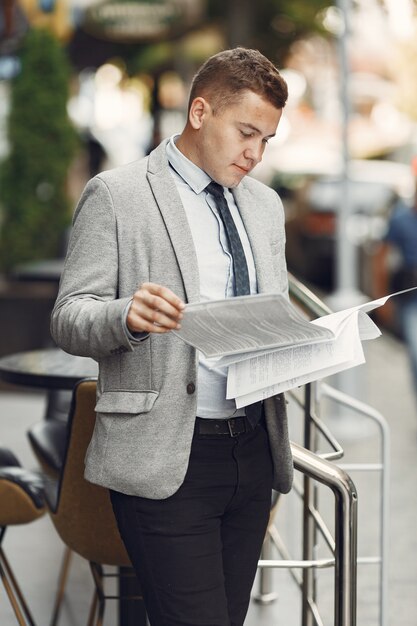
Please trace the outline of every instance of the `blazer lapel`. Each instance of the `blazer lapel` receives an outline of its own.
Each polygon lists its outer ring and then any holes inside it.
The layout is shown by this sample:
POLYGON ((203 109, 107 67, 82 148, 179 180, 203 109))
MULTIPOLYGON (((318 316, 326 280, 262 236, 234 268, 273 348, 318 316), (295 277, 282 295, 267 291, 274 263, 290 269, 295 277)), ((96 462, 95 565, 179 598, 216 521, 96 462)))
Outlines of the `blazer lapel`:
POLYGON ((187 302, 199 302, 200 294, 198 267, 198 263, 191 232, 181 200, 170 172, 166 155, 166 142, 162 142, 149 156, 147 177, 159 209, 161 213, 175 253, 182 277, 187 302))
POLYGON ((268 225, 263 223, 260 220, 256 204, 251 193, 244 185, 244 180, 240 185, 232 190, 237 205, 246 229, 251 246, 256 270, 258 290, 259 293, 270 291, 273 285, 274 273, 271 263, 271 255, 270 242, 267 235, 268 229, 268 225))

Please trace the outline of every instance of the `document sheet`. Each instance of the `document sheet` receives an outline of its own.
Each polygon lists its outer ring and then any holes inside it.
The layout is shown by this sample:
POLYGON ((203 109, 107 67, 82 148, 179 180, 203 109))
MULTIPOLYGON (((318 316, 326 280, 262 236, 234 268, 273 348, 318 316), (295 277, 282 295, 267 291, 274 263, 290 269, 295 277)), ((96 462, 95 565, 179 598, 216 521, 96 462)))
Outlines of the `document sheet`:
POLYGON ((228 366, 227 387, 227 398, 234 398, 238 408, 287 390, 355 366, 365 362, 361 341, 377 338, 381 333, 367 313, 384 304, 391 297, 405 292, 397 292, 378 299, 309 321, 281 294, 264 294, 238 297, 217 301, 210 301, 187 305, 180 329, 174 333, 208 357, 213 357, 213 368, 228 366))

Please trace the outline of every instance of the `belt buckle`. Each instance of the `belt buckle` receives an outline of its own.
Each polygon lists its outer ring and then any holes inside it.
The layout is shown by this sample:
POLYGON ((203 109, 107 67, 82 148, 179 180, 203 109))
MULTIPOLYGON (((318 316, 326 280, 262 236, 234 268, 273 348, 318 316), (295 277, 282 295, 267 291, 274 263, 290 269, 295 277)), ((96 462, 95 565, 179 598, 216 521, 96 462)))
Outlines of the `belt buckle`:
POLYGON ((229 432, 231 437, 235 438, 236 437, 240 434, 239 433, 234 431, 233 428, 233 426, 236 422, 236 418, 231 418, 227 420, 227 421, 229 432))

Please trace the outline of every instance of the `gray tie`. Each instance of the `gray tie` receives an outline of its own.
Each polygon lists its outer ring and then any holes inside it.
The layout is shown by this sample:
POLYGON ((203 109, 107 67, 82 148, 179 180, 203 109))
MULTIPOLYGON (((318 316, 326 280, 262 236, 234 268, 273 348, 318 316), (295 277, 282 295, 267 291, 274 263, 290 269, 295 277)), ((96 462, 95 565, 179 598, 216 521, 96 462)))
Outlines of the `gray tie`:
POLYGON ((248 269, 245 255, 241 240, 235 224, 231 214, 221 186, 215 182, 211 182, 206 188, 213 196, 216 202, 217 207, 224 226, 232 256, 234 273, 234 296, 250 295, 250 286, 248 269))

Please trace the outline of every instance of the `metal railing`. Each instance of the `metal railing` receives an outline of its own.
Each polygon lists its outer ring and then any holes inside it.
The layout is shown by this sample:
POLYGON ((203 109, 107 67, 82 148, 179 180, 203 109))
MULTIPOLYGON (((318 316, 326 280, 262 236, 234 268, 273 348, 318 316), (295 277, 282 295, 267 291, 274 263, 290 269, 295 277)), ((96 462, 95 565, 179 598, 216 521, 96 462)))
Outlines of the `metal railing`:
MULTIPOLYGON (((334 626, 356 626, 357 612, 357 563, 380 563, 380 626, 386 626, 387 586, 388 581, 386 563, 387 550, 388 488, 388 458, 389 436, 385 420, 378 412, 357 400, 322 383, 311 383, 304 386, 304 398, 297 392, 289 392, 290 399, 303 411, 303 447, 295 443, 291 443, 295 468, 302 473, 302 486, 295 482, 293 490, 301 497, 303 509, 302 536, 302 560, 292 559, 274 524, 270 524, 259 565, 260 569, 260 593, 257 600, 265 603, 274 599, 270 573, 273 568, 287 568, 301 591, 301 626, 324 626, 317 603, 316 582, 317 569, 334 568, 334 626), (323 396, 375 421, 380 428, 382 443, 382 462, 378 464, 334 464, 343 457, 343 449, 321 419, 317 409, 323 396), (358 495, 354 484, 347 471, 364 470, 381 472, 381 524, 380 557, 357 558, 357 511, 358 495), (334 498, 334 538, 329 530, 318 509, 317 482, 332 490, 334 498), (331 554, 330 558, 315 558, 318 535, 323 539, 331 554), (327 442, 330 452, 315 453, 319 436, 327 442), (272 546, 274 546, 282 558, 274 560, 272 546)), ((294 278, 290 276, 290 293, 292 300, 312 318, 321 316, 331 312, 311 291, 294 278)))
POLYGON ((388 574, 388 551, 389 525, 390 465, 390 433, 388 423, 382 414, 372 407, 322 382, 319 389, 320 399, 328 398, 338 405, 352 410, 357 414, 373 422, 378 428, 380 441, 379 462, 351 463, 338 463, 339 467, 350 473, 355 472, 362 472, 379 473, 380 478, 379 483, 380 496, 379 515, 380 530, 379 535, 379 556, 359 556, 357 560, 358 565, 379 565, 379 626, 388 626, 388 603, 389 597, 388 574))

